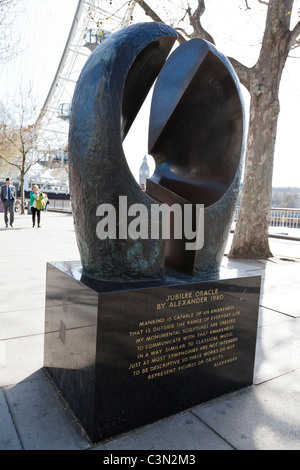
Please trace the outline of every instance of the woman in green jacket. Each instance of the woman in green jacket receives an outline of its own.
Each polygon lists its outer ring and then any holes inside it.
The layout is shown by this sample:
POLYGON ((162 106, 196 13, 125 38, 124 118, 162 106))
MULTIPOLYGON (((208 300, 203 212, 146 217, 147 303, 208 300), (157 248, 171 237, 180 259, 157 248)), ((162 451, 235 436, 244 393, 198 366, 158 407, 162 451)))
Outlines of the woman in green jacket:
POLYGON ((36 216, 37 214, 37 218, 38 228, 40 227, 40 212, 41 210, 44 206, 44 196, 42 192, 39 192, 39 189, 37 185, 34 185, 30 194, 30 204, 32 215, 32 219, 33 227, 35 226, 35 222, 36 216))

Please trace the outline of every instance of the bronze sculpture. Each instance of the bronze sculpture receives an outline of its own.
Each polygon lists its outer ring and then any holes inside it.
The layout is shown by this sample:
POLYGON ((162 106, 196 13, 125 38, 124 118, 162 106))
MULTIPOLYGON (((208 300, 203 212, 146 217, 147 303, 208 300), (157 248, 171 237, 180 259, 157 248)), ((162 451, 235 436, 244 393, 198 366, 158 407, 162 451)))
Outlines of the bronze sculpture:
POLYGON ((164 265, 189 274, 207 274, 218 270, 224 251, 240 184, 241 160, 244 143, 244 120, 242 98, 237 78, 229 61, 210 44, 200 39, 189 41, 176 49, 166 62, 167 57, 176 39, 175 29, 160 23, 144 23, 127 27, 114 34, 97 47, 88 60, 79 78, 73 98, 69 140, 69 166, 71 195, 76 233, 84 274, 100 279, 155 279, 163 276, 164 265), (200 250, 187 251, 184 244, 186 240, 151 239, 150 226, 148 239, 120 238, 121 221, 118 212, 116 237, 104 239, 97 238, 97 207, 101 204, 111 204, 117 207, 119 195, 127 196, 129 205, 139 203, 144 205, 149 213, 153 202, 179 205, 192 204, 195 218, 195 207, 197 203, 205 205, 204 247, 200 250), (130 172, 123 152, 122 143, 146 96, 158 75, 153 97, 149 131, 149 153, 153 155, 156 162, 156 171, 148 181, 146 193, 141 190, 130 172))

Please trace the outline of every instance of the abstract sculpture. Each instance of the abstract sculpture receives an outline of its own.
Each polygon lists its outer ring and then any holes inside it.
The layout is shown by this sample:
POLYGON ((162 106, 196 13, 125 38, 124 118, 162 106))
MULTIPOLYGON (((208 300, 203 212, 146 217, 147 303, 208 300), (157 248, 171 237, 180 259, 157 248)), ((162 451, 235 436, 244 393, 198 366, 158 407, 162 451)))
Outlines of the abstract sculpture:
POLYGON ((178 47, 167 57, 176 39, 176 31, 165 25, 151 22, 127 27, 110 36, 93 51, 81 73, 73 98, 69 139, 70 186, 75 228, 81 261, 48 263, 45 326, 45 367, 67 405, 92 441, 97 442, 151 423, 252 384, 253 379, 260 286, 260 276, 236 277, 232 270, 224 268, 217 274, 225 248, 239 188, 244 138, 244 112, 238 81, 229 61, 205 40, 194 39, 178 47), (145 193, 137 184, 130 171, 123 151, 122 142, 156 77, 150 115, 148 151, 155 158, 156 172, 147 180, 145 193), (169 211, 171 230, 165 237, 164 218, 151 218, 156 207, 169 211), (135 210, 145 217, 132 219, 135 210), (197 218, 199 205, 205 220, 197 218), (186 212, 191 226, 186 230, 186 212), (125 202, 129 212, 123 211, 125 202))
MULTIPOLYGON (((174 29, 161 23, 144 23, 127 27, 112 35, 94 50, 82 71, 74 93, 69 138, 69 165, 70 187, 76 234, 84 274, 101 279, 155 279, 163 276, 164 265, 189 274, 210 273, 218 270, 224 251, 236 202, 240 182, 241 160, 244 144, 244 118, 241 94, 237 78, 228 60, 210 44, 200 39, 191 40, 177 48, 166 62, 177 35, 174 29), (150 213, 152 203, 181 204, 204 205, 204 247, 200 250, 186 251, 183 239, 151 239, 150 227, 148 239, 115 238, 99 239, 96 232, 98 220, 96 213, 99 204, 111 204, 118 208, 119 195, 128 197, 128 206, 140 202, 150 213), (157 81, 153 95, 149 131, 149 153, 153 155, 156 163, 155 173, 147 182, 147 193, 141 190, 130 172, 122 147, 122 142, 157 76, 157 81)), ((118 218, 116 226, 120 227, 122 221, 118 218)))

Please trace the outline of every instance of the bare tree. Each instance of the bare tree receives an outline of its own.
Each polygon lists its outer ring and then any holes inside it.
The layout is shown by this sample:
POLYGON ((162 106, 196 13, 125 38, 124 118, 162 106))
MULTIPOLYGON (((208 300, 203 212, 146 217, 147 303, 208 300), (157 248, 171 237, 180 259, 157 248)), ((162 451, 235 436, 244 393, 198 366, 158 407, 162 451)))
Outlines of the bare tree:
MULTIPOLYGON (((268 226, 272 195, 272 180, 274 155, 278 117, 280 108, 279 101, 279 87, 282 74, 289 52, 294 48, 300 45, 300 21, 291 31, 290 26, 294 0, 257 0, 266 5, 266 20, 262 43, 258 59, 254 67, 248 67, 234 58, 229 58, 237 73, 241 82, 248 90, 251 98, 249 128, 246 155, 244 182, 238 218, 233 241, 229 256, 233 258, 267 258, 272 256, 269 246, 268 226)), ((180 43, 186 38, 201 37, 214 43, 212 36, 205 30, 202 24, 202 18, 205 12, 205 0, 198 0, 198 6, 192 11, 188 1, 181 2, 185 7, 185 13, 188 17, 193 31, 189 35, 179 27, 180 43)), ((151 1, 136 0, 137 4, 155 21, 165 21, 150 7, 151 1)), ((249 10, 251 2, 245 0, 245 7, 249 10)))
POLYGON ((272 194, 272 185, 273 165, 278 118, 280 109, 279 96, 279 87, 282 74, 289 52, 297 44, 297 39, 300 34, 300 22, 298 22, 294 29, 290 30, 291 13, 293 6, 293 0, 287 0, 283 2, 279 0, 270 0, 267 6, 266 24, 261 48, 258 60, 252 68, 242 67, 237 69, 241 81, 250 92, 251 102, 244 182, 238 219, 229 257, 235 258, 255 258, 272 256, 269 246, 268 228, 272 194))
POLYGON ((17 45, 19 41, 18 42, 17 32, 14 27, 14 14, 15 16, 14 7, 16 4, 17 0, 0 0, 0 62, 5 62, 9 60, 16 55, 18 49, 17 45))
POLYGON ((31 98, 31 91, 23 93, 21 104, 15 104, 12 110, 9 110, 2 105, 0 107, 0 159, 9 165, 19 170, 20 179, 21 213, 25 214, 24 205, 25 201, 24 196, 24 180, 26 174, 34 164, 38 162, 42 158, 36 153, 39 147, 38 142, 38 130, 36 125, 31 123, 35 123, 34 108, 31 98))

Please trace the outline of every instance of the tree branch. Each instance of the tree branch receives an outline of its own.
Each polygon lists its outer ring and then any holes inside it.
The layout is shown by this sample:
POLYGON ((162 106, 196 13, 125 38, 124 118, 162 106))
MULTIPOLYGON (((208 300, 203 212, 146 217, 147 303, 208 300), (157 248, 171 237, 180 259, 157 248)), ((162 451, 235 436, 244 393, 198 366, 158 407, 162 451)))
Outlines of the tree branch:
POLYGON ((25 171, 24 169, 24 176, 34 164, 38 163, 41 159, 38 160, 38 161, 28 164, 27 168, 26 169, 25 171))
POLYGON ((153 19, 153 21, 158 22, 163 22, 163 21, 155 12, 144 0, 138 0, 135 2, 139 4, 139 5, 144 11, 146 15, 153 19))
MULTIPOLYGON (((144 11, 146 15, 150 17, 153 21, 158 22, 165 23, 152 9, 144 0, 136 0, 136 2, 144 11)), ((186 42, 186 40, 178 31, 178 38, 177 38, 180 44, 181 43, 186 42)))
POLYGON ((7 134, 5 137, 6 142, 13 147, 19 152, 21 152, 21 150, 19 146, 19 143, 21 143, 17 141, 14 138, 7 134))
POLYGON ((290 45, 289 49, 296 48, 294 47, 299 47, 300 43, 300 37, 298 41, 297 39, 300 34, 300 21, 299 21, 291 32, 290 34, 289 47, 290 45))
POLYGON ((0 159, 4 160, 7 164, 17 167, 20 171, 21 169, 21 167, 19 165, 9 161, 4 157, 0 155, 0 159))
POLYGON ((250 77, 251 71, 252 69, 246 66, 234 58, 228 57, 228 58, 236 72, 241 83, 246 87, 249 92, 250 90, 250 77))
POLYGON ((192 14, 190 8, 187 10, 191 26, 193 27, 194 31, 192 35, 189 36, 191 37, 200 37, 212 43, 212 44, 216 44, 213 38, 203 27, 200 19, 203 14, 204 14, 205 10, 205 4, 204 0, 198 0, 198 6, 192 14))

